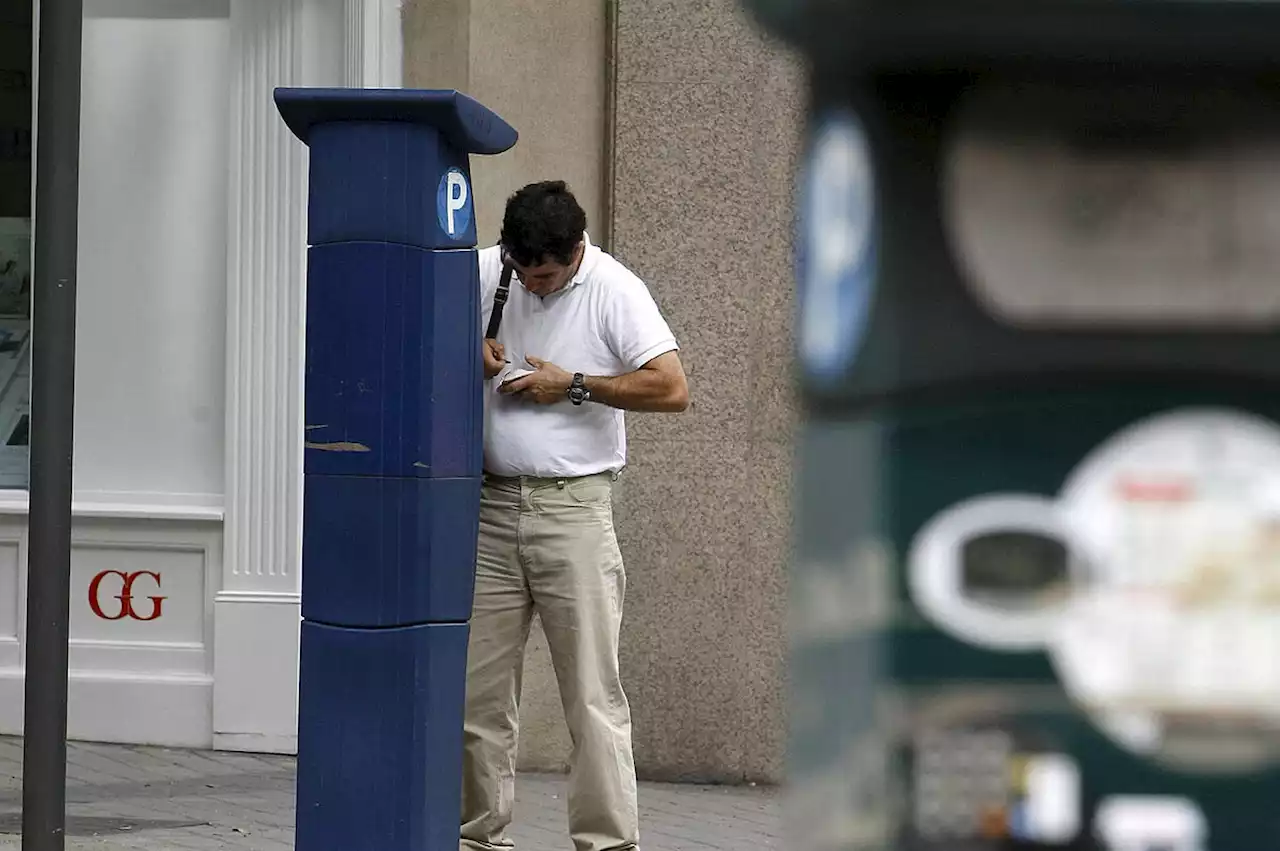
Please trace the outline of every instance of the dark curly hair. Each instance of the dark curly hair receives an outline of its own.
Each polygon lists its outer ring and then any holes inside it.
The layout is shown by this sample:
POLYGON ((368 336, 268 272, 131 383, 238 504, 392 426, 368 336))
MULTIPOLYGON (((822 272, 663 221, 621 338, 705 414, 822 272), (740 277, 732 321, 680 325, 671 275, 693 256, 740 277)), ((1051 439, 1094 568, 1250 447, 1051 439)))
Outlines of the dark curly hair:
POLYGON ((502 245, 514 261, 521 266, 533 267, 548 262, 555 262, 566 266, 572 264, 577 247, 584 237, 587 223, 586 214, 564 181, 545 181, 525 186, 510 197, 507 203, 501 233, 502 245))

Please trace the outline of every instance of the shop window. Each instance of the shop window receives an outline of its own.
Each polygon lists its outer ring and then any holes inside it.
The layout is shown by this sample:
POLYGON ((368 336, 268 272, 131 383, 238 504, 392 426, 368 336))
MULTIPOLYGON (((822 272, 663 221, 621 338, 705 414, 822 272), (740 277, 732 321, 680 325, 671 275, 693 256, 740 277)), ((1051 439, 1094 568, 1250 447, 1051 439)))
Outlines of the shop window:
POLYGON ((29 433, 32 252, 32 195, 33 53, 32 6, 28 2, 0 3, 0 489, 25 489, 28 484, 28 437, 29 433))

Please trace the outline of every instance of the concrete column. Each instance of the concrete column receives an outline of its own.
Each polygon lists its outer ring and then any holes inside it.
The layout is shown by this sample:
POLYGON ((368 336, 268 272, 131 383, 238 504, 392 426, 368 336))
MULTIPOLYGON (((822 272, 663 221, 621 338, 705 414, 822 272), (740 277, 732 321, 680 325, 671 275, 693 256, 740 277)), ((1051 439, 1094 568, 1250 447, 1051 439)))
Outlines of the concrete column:
MULTIPOLYGON (((596 242, 607 229, 603 199, 606 119, 606 4, 593 0, 404 0, 405 86, 413 88, 454 88, 473 96, 520 129, 521 143, 506 154, 473 160, 472 178, 481 247, 497 241, 506 198, 526 183, 544 179, 565 179, 588 213, 589 232, 596 242)), ((558 770, 565 766, 569 745, 547 647, 539 625, 535 623, 526 670, 521 716, 521 769, 558 770)))
POLYGON ((618 257, 646 280, 682 345, 694 406, 679 417, 628 416, 631 463, 617 501, 618 531, 630 577, 622 663, 632 698, 637 768, 648 778, 777 781, 782 778, 785 747, 786 562, 789 556, 791 448, 795 411, 791 396, 793 177, 801 143, 806 96, 801 68, 764 39, 747 20, 738 0, 627 0, 618 4, 615 247, 618 257))
POLYGON ((604 229, 602 198, 605 142, 605 4, 597 0, 404 0, 405 85, 412 88, 456 88, 481 101, 521 130, 521 142, 511 152, 475 162, 473 175, 481 247, 496 241, 506 197, 528 182, 544 179, 566 179, 586 209, 593 238, 604 229))

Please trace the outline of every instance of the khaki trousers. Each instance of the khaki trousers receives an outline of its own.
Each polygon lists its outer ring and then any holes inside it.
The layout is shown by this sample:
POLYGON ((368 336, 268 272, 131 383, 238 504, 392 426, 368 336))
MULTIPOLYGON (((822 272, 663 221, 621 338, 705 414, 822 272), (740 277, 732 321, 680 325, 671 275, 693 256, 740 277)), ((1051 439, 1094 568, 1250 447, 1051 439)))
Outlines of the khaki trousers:
POLYGON ((570 832, 576 851, 629 851, 638 847, 638 813, 629 706, 620 681, 618 659, 625 576, 612 519, 612 475, 571 479, 485 479, 482 492, 476 582, 468 659, 460 849, 471 851, 514 848, 505 833, 512 821, 518 733, 518 707, 525 649, 535 611, 547 636, 572 745, 568 803, 570 832))

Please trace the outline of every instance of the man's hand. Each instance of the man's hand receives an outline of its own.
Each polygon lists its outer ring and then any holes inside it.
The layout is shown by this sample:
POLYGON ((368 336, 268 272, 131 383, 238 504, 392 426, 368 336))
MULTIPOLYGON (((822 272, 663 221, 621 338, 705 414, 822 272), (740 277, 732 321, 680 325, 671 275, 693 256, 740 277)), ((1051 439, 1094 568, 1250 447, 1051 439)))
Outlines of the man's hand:
POLYGON ((503 385, 500 392, 539 404, 547 405, 567 401, 567 394, 572 382, 572 375, 555 364, 533 357, 527 357, 527 362, 537 371, 503 385))
POLYGON ((484 339, 482 346, 482 352, 484 363, 484 375, 486 380, 491 379, 500 373, 506 364, 505 348, 495 339, 484 339))

